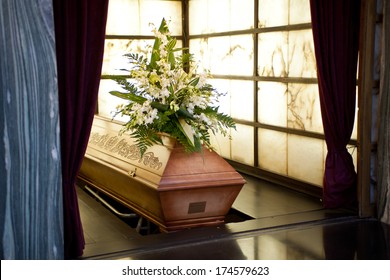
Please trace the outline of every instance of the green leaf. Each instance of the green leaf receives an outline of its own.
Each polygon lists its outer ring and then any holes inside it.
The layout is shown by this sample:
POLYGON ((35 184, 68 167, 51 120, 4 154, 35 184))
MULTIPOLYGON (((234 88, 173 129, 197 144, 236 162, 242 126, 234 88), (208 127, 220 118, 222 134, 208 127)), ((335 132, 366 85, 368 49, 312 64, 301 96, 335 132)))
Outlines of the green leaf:
POLYGON ((199 77, 195 77, 197 78, 192 79, 189 83, 190 86, 194 86, 195 87, 199 82, 200 78, 199 77))
MULTIPOLYGON (((160 59, 160 54, 159 49, 161 44, 161 40, 159 38, 155 38, 155 41, 153 46, 151 58, 149 66, 152 69, 156 69, 158 68, 157 63, 160 59)), ((165 18, 163 18, 160 24, 159 31, 160 33, 167 34, 169 31, 165 18)), ((170 40, 170 38, 168 35, 168 40, 170 40)))
POLYGON ((143 97, 132 93, 125 92, 113 91, 108 92, 112 95, 123 99, 132 101, 139 104, 143 104, 147 99, 143 97))

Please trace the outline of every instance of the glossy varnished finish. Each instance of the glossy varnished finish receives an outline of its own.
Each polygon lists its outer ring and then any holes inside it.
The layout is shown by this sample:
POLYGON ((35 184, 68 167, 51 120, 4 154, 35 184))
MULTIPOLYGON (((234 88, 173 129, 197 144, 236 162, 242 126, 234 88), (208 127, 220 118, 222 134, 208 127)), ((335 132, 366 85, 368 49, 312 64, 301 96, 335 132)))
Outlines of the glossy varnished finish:
POLYGON ((181 145, 170 147, 156 145, 150 147, 142 157, 132 138, 128 135, 119 135, 122 126, 101 118, 95 118, 88 147, 79 175, 81 179, 128 207, 141 216, 158 225, 163 232, 174 231, 197 227, 223 224, 225 217, 245 182, 242 176, 221 157, 216 153, 205 149, 200 153, 186 153, 181 145))
POLYGON ((199 260, 208 259, 347 259, 390 259, 390 230, 389 226, 372 219, 358 219, 354 212, 342 209, 336 210, 326 210, 321 208, 321 204, 317 199, 288 190, 251 177, 243 176, 249 182, 243 188, 234 204, 235 208, 263 210, 267 213, 244 221, 236 222, 230 222, 224 225, 198 228, 174 232, 142 236, 110 213, 95 201, 87 196, 82 196, 81 208, 84 229, 89 237, 83 259, 195 259, 199 260), (257 204, 252 197, 254 205, 245 202, 256 192, 260 192, 262 196, 257 196, 257 204), (89 219, 93 220, 94 228, 90 227, 89 219), (88 206, 88 216, 83 209, 88 206), (100 234, 93 233, 100 230, 100 234))
POLYGON ((317 225, 303 225, 287 228, 279 228, 274 230, 253 232, 249 235, 238 236, 231 238, 216 238, 201 242, 182 244, 176 246, 152 250, 136 251, 118 257, 122 259, 143 259, 147 260, 154 259, 215 259, 256 260, 260 259, 273 260, 317 260, 334 259, 338 260, 351 259, 390 259, 389 238, 389 227, 376 221, 366 220, 354 220, 346 222, 317 225))

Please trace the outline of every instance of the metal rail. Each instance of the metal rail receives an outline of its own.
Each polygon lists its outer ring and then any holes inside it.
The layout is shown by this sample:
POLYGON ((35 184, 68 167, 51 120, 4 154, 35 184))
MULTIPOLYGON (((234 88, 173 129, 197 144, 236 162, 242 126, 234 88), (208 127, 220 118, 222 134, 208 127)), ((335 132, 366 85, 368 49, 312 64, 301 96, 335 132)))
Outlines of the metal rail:
POLYGON ((123 218, 137 218, 138 216, 137 214, 131 213, 122 213, 117 210, 105 200, 101 197, 94 191, 87 186, 85 184, 84 188, 96 198, 113 212, 117 215, 123 218))

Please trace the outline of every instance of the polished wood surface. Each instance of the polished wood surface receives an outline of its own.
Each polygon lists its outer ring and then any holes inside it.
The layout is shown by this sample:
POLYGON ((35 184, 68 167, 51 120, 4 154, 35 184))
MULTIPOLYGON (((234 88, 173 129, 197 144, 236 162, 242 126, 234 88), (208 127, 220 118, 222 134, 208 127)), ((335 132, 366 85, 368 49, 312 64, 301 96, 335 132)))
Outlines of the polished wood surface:
POLYGON ((221 157, 214 152, 204 149, 202 153, 187 154, 179 144, 172 148, 159 145, 153 146, 141 157, 133 139, 128 135, 119 135, 120 125, 101 118, 95 118, 88 147, 79 175, 84 182, 98 189, 134 211, 139 215, 158 225, 163 232, 180 230, 195 227, 223 224, 225 217, 245 182, 242 176, 221 157))

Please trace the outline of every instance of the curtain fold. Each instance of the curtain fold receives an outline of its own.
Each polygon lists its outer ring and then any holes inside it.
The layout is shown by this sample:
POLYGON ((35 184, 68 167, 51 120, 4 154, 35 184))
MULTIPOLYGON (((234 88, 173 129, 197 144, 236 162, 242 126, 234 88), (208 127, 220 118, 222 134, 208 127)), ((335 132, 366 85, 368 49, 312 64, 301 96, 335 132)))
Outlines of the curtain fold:
POLYGON ((354 124, 356 99, 356 81, 358 54, 360 19, 360 0, 310 0, 313 35, 315 50, 321 109, 325 138, 328 150, 325 164, 323 198, 324 207, 333 208, 354 206, 356 202, 356 174, 351 156, 346 148, 351 136, 354 124))
POLYGON ((61 150, 62 158, 63 194, 64 214, 64 251, 66 260, 82 256, 85 244, 83 231, 80 216, 75 183, 86 149, 96 107, 97 97, 100 79, 104 46, 105 27, 107 18, 108 0, 53 0, 57 59, 60 117, 61 150))
POLYGON ((383 20, 383 36, 382 40, 383 56, 381 68, 380 93, 379 125, 378 144, 378 153, 377 151, 378 159, 377 169, 378 187, 378 216, 382 222, 390 224, 390 79, 389 81, 390 69, 389 61, 390 59, 390 1, 384 1, 383 20))

